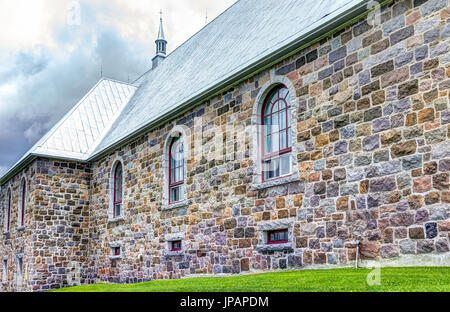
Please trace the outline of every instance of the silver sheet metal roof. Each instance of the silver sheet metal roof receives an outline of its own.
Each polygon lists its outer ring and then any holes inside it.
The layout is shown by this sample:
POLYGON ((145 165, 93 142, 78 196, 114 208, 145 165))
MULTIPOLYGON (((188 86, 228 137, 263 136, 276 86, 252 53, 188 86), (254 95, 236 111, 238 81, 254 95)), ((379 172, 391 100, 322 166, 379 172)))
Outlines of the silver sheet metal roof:
POLYGON ((56 125, 39 141, 29 153, 85 160, 89 158, 92 152, 107 132, 135 92, 137 87, 110 79, 102 78, 78 104, 56 125))
POLYGON ((358 7, 362 7, 369 0, 239 0, 233 5, 174 51, 154 69, 149 71, 139 79, 139 87, 104 78, 45 136, 12 168, 0 180, 0 184, 4 183, 32 157, 45 156, 84 161, 91 160, 117 144, 126 140, 153 123, 159 122, 182 107, 195 104, 200 97, 214 88, 230 81, 253 66, 260 66, 259 62, 272 56, 300 40, 312 40, 317 30, 336 26, 332 23, 342 22, 358 7))
POLYGON ((210 88, 247 67, 256 61, 276 51, 290 42, 328 22, 341 13, 365 1, 353 0, 240 0, 172 53, 154 70, 149 71, 140 81, 140 87, 111 129, 94 151, 94 155, 100 153, 110 146, 155 120, 164 116, 187 101, 200 95, 210 88))
POLYGON ((100 142, 136 91, 137 87, 124 83, 106 78, 102 78, 60 121, 24 155, 24 156, 2 179, 2 180, 14 169, 21 165, 27 158, 39 156, 61 158, 63 159, 85 161, 89 158, 95 148, 100 142))

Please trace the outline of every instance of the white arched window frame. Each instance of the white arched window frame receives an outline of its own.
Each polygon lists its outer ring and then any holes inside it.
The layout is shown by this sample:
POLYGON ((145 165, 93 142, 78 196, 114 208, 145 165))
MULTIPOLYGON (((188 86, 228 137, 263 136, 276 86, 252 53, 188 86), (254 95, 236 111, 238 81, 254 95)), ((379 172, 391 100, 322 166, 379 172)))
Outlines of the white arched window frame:
POLYGON ((116 158, 113 162, 110 173, 109 206, 108 213, 110 221, 124 220, 124 186, 125 178, 124 169, 124 163, 122 159, 116 158))
POLYGON ((12 193, 11 188, 8 188, 6 197, 5 201, 4 218, 4 231, 5 233, 9 233, 10 231, 11 222, 11 218, 12 198, 12 193))
POLYGON ((165 210, 187 206, 189 202, 187 198, 187 187, 186 183, 187 175, 187 161, 189 156, 190 138, 190 132, 188 128, 184 126, 175 126, 165 139, 163 166, 163 202, 162 209, 165 210), (178 197, 174 199, 174 191, 178 197))
POLYGON ((27 181, 25 177, 22 177, 20 181, 20 191, 19 204, 19 208, 17 212, 18 214, 18 229, 23 229, 25 226, 26 217, 27 199, 28 188, 27 185, 27 181))
POLYGON ((252 117, 252 128, 251 132, 252 144, 251 148, 254 161, 253 182, 253 189, 259 189, 299 181, 299 177, 297 157, 297 118, 299 103, 293 83, 287 77, 275 75, 271 70, 269 80, 262 86, 260 91, 255 100, 252 117), (269 97, 277 90, 284 90, 287 96, 283 93, 281 97, 285 105, 285 110, 277 110, 278 113, 286 111, 288 119, 285 125, 274 125, 275 129, 266 129, 264 117, 265 117, 264 110, 267 106, 269 97), (267 138, 267 130, 270 133, 276 133, 281 130, 286 137, 286 141, 290 140, 290 146, 284 146, 287 148, 278 148, 278 155, 269 153, 265 148, 265 141, 267 138), (274 177, 264 176, 265 170, 265 161, 280 157, 287 158, 289 163, 288 170, 274 177))

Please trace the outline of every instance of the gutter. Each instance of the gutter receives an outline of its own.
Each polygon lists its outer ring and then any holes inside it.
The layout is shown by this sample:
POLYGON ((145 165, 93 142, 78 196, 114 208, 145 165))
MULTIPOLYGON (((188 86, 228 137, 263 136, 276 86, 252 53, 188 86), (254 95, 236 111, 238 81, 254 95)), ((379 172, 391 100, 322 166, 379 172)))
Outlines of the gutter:
MULTIPOLYGON (((218 95, 257 74, 288 58, 306 48, 355 22, 375 9, 368 9, 367 5, 371 0, 366 0, 353 7, 335 17, 331 22, 325 25, 323 24, 316 29, 300 37, 284 47, 263 58, 224 80, 215 86, 194 97, 171 111, 129 134, 101 151, 88 158, 89 162, 94 161, 110 153, 142 135, 154 129, 163 123, 168 122, 168 119, 172 119, 188 111, 197 104, 208 100, 218 95)), ((383 7, 394 0, 387 0, 379 5, 383 7)))

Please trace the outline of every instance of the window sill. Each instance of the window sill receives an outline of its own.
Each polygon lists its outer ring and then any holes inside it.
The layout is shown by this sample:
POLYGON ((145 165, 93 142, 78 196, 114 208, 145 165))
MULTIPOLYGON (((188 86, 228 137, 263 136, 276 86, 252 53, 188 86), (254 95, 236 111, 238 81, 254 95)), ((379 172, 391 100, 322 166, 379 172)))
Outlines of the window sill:
POLYGON ((122 215, 121 217, 113 218, 108 220, 108 223, 116 223, 122 221, 126 220, 125 219, 122 215))
POLYGON ((257 250, 261 252, 276 251, 293 251, 293 248, 292 243, 287 243, 283 244, 276 244, 258 245, 256 248, 257 250))
POLYGON ((165 205, 162 206, 162 211, 172 210, 173 209, 182 208, 186 207, 190 205, 190 201, 189 200, 185 200, 177 203, 165 205))
POLYGON ((296 176, 291 175, 289 176, 283 177, 278 179, 265 182, 258 184, 253 184, 250 188, 251 191, 254 191, 261 190, 273 187, 280 186, 287 184, 293 183, 300 182, 300 179, 296 176))
POLYGON ((120 255, 118 256, 110 256, 109 259, 112 260, 118 260, 122 259, 122 256, 120 255))
POLYGON ((168 257, 173 256, 177 256, 184 255, 184 251, 183 250, 177 251, 167 251, 167 249, 164 253, 164 256, 168 257))

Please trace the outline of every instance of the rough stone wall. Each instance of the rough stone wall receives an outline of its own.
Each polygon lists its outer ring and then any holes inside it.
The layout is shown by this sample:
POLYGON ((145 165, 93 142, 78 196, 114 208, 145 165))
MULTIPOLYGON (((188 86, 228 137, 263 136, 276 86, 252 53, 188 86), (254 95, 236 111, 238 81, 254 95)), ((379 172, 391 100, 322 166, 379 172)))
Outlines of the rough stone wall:
POLYGON ((33 245, 32 240, 33 218, 31 216, 33 212, 34 197, 33 195, 36 189, 35 183, 36 171, 36 163, 32 163, 19 174, 2 187, 0 195, 1 204, 0 219, 1 236, 0 239, 0 268, 1 272, 0 277, 0 291, 24 291, 28 290, 30 264, 33 263, 33 245), (27 182, 26 211, 24 221, 24 227, 20 229, 18 210, 21 206, 21 182, 24 177, 27 182), (4 225, 5 220, 4 216, 6 212, 7 195, 9 188, 11 191, 11 212, 10 231, 5 234, 4 225), (18 257, 23 256, 23 275, 22 284, 18 279, 17 265, 18 257), (3 260, 7 260, 8 267, 7 274, 7 281, 3 281, 3 260))
POLYGON ((75 163, 56 160, 37 159, 25 169, 24 173, 17 176, 2 188, 2 203, 6 201, 7 188, 11 186, 13 201, 11 215, 11 230, 9 234, 4 234, 0 243, 1 257, 8 257, 8 282, 2 285, 2 291, 40 291, 84 283, 84 276, 88 253, 89 223, 89 193, 90 171, 89 165, 75 163), (24 175, 29 187, 27 193, 27 213, 25 217, 25 226, 24 230, 18 230, 17 211, 19 206, 20 182, 24 175), (16 282, 17 274, 16 256, 24 254, 24 284, 19 286, 16 282))
POLYGON ((21 173, 1 189, 1 201, 4 206, 8 187, 12 186, 13 202, 11 233, 0 238, 0 255, 9 259, 8 282, 0 285, 2 291, 21 290, 15 283, 17 254, 23 253, 26 270, 25 290, 40 290, 101 281, 125 283, 174 278, 195 274, 226 274, 294 268, 333 267, 355 265, 357 240, 361 241, 360 255, 363 261, 374 260, 386 265, 450 265, 449 239, 450 93, 449 0, 407 0, 395 2, 382 10, 381 25, 371 26, 362 20, 225 92, 220 96, 199 105, 175 120, 149 132, 135 141, 90 165, 39 158, 24 171, 29 187, 26 224, 24 232, 16 229, 21 173), (255 182, 258 171, 256 152, 260 144, 251 130, 241 131, 256 124, 255 109, 271 86, 285 81, 294 103, 292 113, 296 170, 290 178, 262 185, 255 182), (185 126, 188 143, 187 173, 186 180, 188 202, 183 206, 167 207, 164 202, 164 163, 167 138, 175 126, 185 126), (116 160, 122 160, 124 169, 124 217, 111 221, 109 214, 111 169, 116 160), (289 242, 281 246, 269 247, 264 244, 264 230, 289 228, 289 242), (183 251, 167 252, 168 240, 183 239, 183 251), (111 249, 114 245, 122 248, 122 258, 111 260, 111 249), (200 140, 204 158, 195 146, 200 140), (218 137, 219 129, 228 131, 223 137, 218 137))
POLYGON ((449 32, 449 4, 447 0, 416 1, 397 1, 381 10, 381 25, 371 26, 363 20, 257 75, 187 113, 175 121, 150 132, 114 153, 93 164, 92 183, 89 281, 138 282, 153 279, 179 278, 188 274, 237 273, 254 270, 353 265, 356 255, 356 241, 361 240, 361 258, 394 265, 449 265, 449 177, 450 155, 449 126, 450 121, 449 100, 450 75, 449 32), (253 185, 255 165, 253 137, 228 136, 225 143, 230 149, 214 160, 198 158, 194 150, 188 158, 187 187, 190 205, 167 210, 163 207, 163 162, 166 139, 174 125, 184 125, 190 130, 188 136, 193 142, 200 135, 204 152, 213 153, 211 127, 252 126, 253 109, 264 85, 287 78, 294 89, 296 119, 298 178, 264 188, 253 185), (123 160, 125 177, 124 220, 108 222, 109 179, 113 161, 118 158, 123 160), (277 221, 290 227, 290 246, 275 251, 261 245, 262 230, 277 226, 277 221), (183 253, 167 253, 167 238, 174 235, 184 237, 183 253), (111 246, 122 246, 122 258, 111 263, 111 246))

